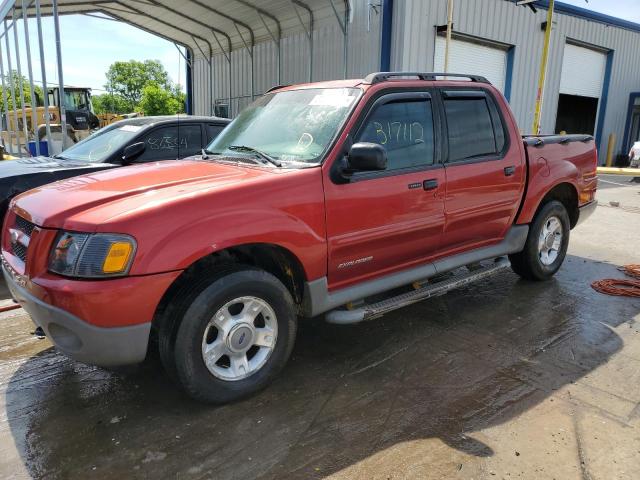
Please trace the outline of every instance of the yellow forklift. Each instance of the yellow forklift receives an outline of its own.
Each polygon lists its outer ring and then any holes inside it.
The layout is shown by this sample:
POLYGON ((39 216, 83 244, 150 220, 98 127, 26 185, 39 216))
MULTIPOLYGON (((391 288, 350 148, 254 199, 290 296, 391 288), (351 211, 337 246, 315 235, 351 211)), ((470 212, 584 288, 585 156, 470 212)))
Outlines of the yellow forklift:
MULTIPOLYGON (((49 156, 58 153, 62 150, 62 145, 68 146, 77 143, 98 129, 120 120, 144 115, 139 112, 120 114, 107 113, 95 115, 91 99, 91 89, 79 87, 64 87, 64 104, 66 112, 66 138, 62 133, 59 87, 52 87, 47 90, 48 100, 48 113, 45 112, 44 102, 36 91, 36 114, 37 124, 34 130, 32 123, 32 108, 29 104, 25 106, 28 139, 25 138, 22 109, 10 110, 7 118, 3 115, 1 136, 5 151, 9 151, 8 145, 13 153, 18 151, 18 145, 26 149, 29 141, 37 140, 41 141, 46 140, 46 121, 45 114, 48 114, 51 133, 51 144, 47 149, 49 156), (17 116, 17 125, 14 123, 17 116)), ((4 154, 4 159, 11 159, 11 156, 4 154)))
POLYGON ((18 144, 25 148, 30 140, 46 140, 46 114, 49 118, 52 141, 49 152, 61 149, 63 140, 68 145, 76 143, 90 135, 93 131, 101 126, 100 121, 94 112, 91 100, 91 89, 78 87, 65 87, 63 99, 66 111, 66 138, 63 137, 61 121, 59 88, 53 87, 47 90, 49 107, 46 112, 43 103, 43 99, 37 97, 36 116, 37 126, 32 126, 32 105, 25 105, 27 139, 25 133, 22 109, 10 110, 7 118, 3 118, 2 127, 2 140, 5 146, 11 145, 13 152, 18 151, 18 144))

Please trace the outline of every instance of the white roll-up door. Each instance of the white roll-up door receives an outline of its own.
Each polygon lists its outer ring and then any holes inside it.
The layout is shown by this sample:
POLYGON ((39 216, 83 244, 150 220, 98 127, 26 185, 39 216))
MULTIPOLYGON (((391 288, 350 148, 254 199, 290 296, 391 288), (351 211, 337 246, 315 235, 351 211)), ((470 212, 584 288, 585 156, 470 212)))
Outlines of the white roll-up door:
POLYGON ((606 54, 595 50, 567 43, 564 50, 560 87, 560 93, 565 94, 596 98, 600 98, 603 88, 603 84, 606 65, 606 54))
MULTIPOLYGON (((507 54, 506 50, 459 39, 452 39, 449 54, 449 72, 453 73, 472 74, 484 76, 503 93, 505 87, 507 63, 507 54)), ((444 72, 445 45, 446 41, 444 37, 437 35, 434 59, 434 71, 444 72)))

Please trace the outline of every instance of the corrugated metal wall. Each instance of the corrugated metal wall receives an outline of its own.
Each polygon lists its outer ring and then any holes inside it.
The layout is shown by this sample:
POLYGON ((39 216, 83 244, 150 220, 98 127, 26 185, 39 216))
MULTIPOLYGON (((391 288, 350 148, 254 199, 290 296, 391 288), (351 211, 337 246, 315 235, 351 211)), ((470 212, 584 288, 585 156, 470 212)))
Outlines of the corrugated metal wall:
MULTIPOLYGON (((563 53, 567 39, 593 45, 613 52, 612 67, 605 116, 601 126, 600 149, 606 148, 607 137, 612 132, 617 134, 617 151, 621 146, 626 119, 629 92, 640 91, 640 33, 557 12, 555 18, 544 99, 542 121, 542 133, 552 133, 555 126, 563 53)), ((540 57, 543 40, 541 25, 546 20, 546 10, 541 9, 535 14, 528 9, 503 0, 455 0, 454 31, 515 46, 510 101, 521 130, 529 133, 532 123, 540 57)), ((446 0, 394 0, 391 68, 398 70, 433 70, 435 39, 435 26, 446 24, 446 0)), ((352 12, 349 27, 349 57, 348 76, 356 79, 380 68, 380 8, 372 9, 368 0, 352 0, 352 12)), ((210 64, 196 51, 193 73, 194 83, 194 114, 210 114, 216 101, 225 101, 229 95, 229 65, 223 55, 214 55, 210 64)), ((335 17, 326 15, 317 23, 314 31, 313 80, 343 78, 343 44, 342 34, 335 17)), ((281 39, 281 84, 309 81, 309 50, 307 38, 301 30, 281 39)), ((232 51, 231 80, 231 111, 234 115, 251 100, 251 62, 248 54, 243 48, 232 51)), ((273 42, 265 41, 255 45, 254 62, 254 95, 259 95, 278 81, 276 48, 273 42)))
MULTIPOLYGON (((604 151, 609 133, 617 133, 617 151, 620 147, 625 125, 630 91, 640 91, 640 33, 564 14, 556 13, 543 104, 542 133, 552 133, 555 125, 564 46, 568 39, 589 44, 613 51, 613 59, 607 103, 599 148, 604 151)), ((529 9, 501 0, 456 0, 454 14, 454 31, 509 44, 515 46, 512 82, 511 105, 522 132, 529 132, 532 125, 541 50, 543 43, 543 32, 540 25, 546 20, 546 10, 539 9, 536 15, 529 9)), ((418 70, 429 71, 433 69, 434 52, 436 32, 434 26, 446 24, 446 1, 426 0, 394 0, 392 67, 398 70, 418 70)))
MULTIPOLYGON (((348 77, 358 78, 379 69, 380 59, 380 8, 371 9, 369 0, 353 0, 351 4, 352 12, 348 28, 348 77)), ((193 72, 194 114, 211 114, 215 101, 226 101, 229 95, 229 64, 223 54, 213 55, 211 70, 207 61, 199 52, 194 52, 193 72), (213 83, 209 82, 210 71, 213 72, 213 83)), ((316 23, 313 34, 313 81, 344 78, 343 35, 334 16, 325 17, 316 23)), ((309 81, 309 45, 305 34, 300 28, 300 32, 281 38, 281 71, 280 84, 300 83, 309 81)), ((234 115, 251 101, 251 60, 246 49, 235 49, 231 56, 231 111, 234 115)), ((258 96, 278 82, 277 48, 271 40, 255 44, 254 53, 254 95, 258 96)))

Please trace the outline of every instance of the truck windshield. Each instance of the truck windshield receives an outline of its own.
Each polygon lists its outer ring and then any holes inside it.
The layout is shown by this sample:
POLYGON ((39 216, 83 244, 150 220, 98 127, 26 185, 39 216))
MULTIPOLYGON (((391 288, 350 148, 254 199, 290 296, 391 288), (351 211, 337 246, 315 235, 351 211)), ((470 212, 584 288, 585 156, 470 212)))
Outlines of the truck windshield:
POLYGON ((119 125, 115 124, 100 130, 69 148, 60 154, 54 157, 65 160, 100 163, 105 161, 116 151, 123 148, 132 142, 131 141, 138 133, 142 127, 137 125, 119 125))
POLYGON ((272 158, 284 162, 302 162, 310 164, 317 164, 346 119, 362 90, 355 88, 324 88, 320 89, 302 89, 264 95, 246 108, 237 117, 207 148, 207 153, 229 156, 242 156, 251 155, 251 150, 262 152, 272 158))

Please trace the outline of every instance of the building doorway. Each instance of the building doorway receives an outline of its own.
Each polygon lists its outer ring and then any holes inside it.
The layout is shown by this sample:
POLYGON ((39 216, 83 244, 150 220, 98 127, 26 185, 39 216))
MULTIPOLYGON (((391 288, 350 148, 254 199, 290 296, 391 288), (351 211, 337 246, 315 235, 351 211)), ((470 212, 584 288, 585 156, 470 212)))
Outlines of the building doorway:
POLYGON ((560 94, 559 97, 557 115, 555 129, 555 133, 565 132, 568 134, 594 134, 595 130, 599 99, 595 98, 576 95, 560 94))

